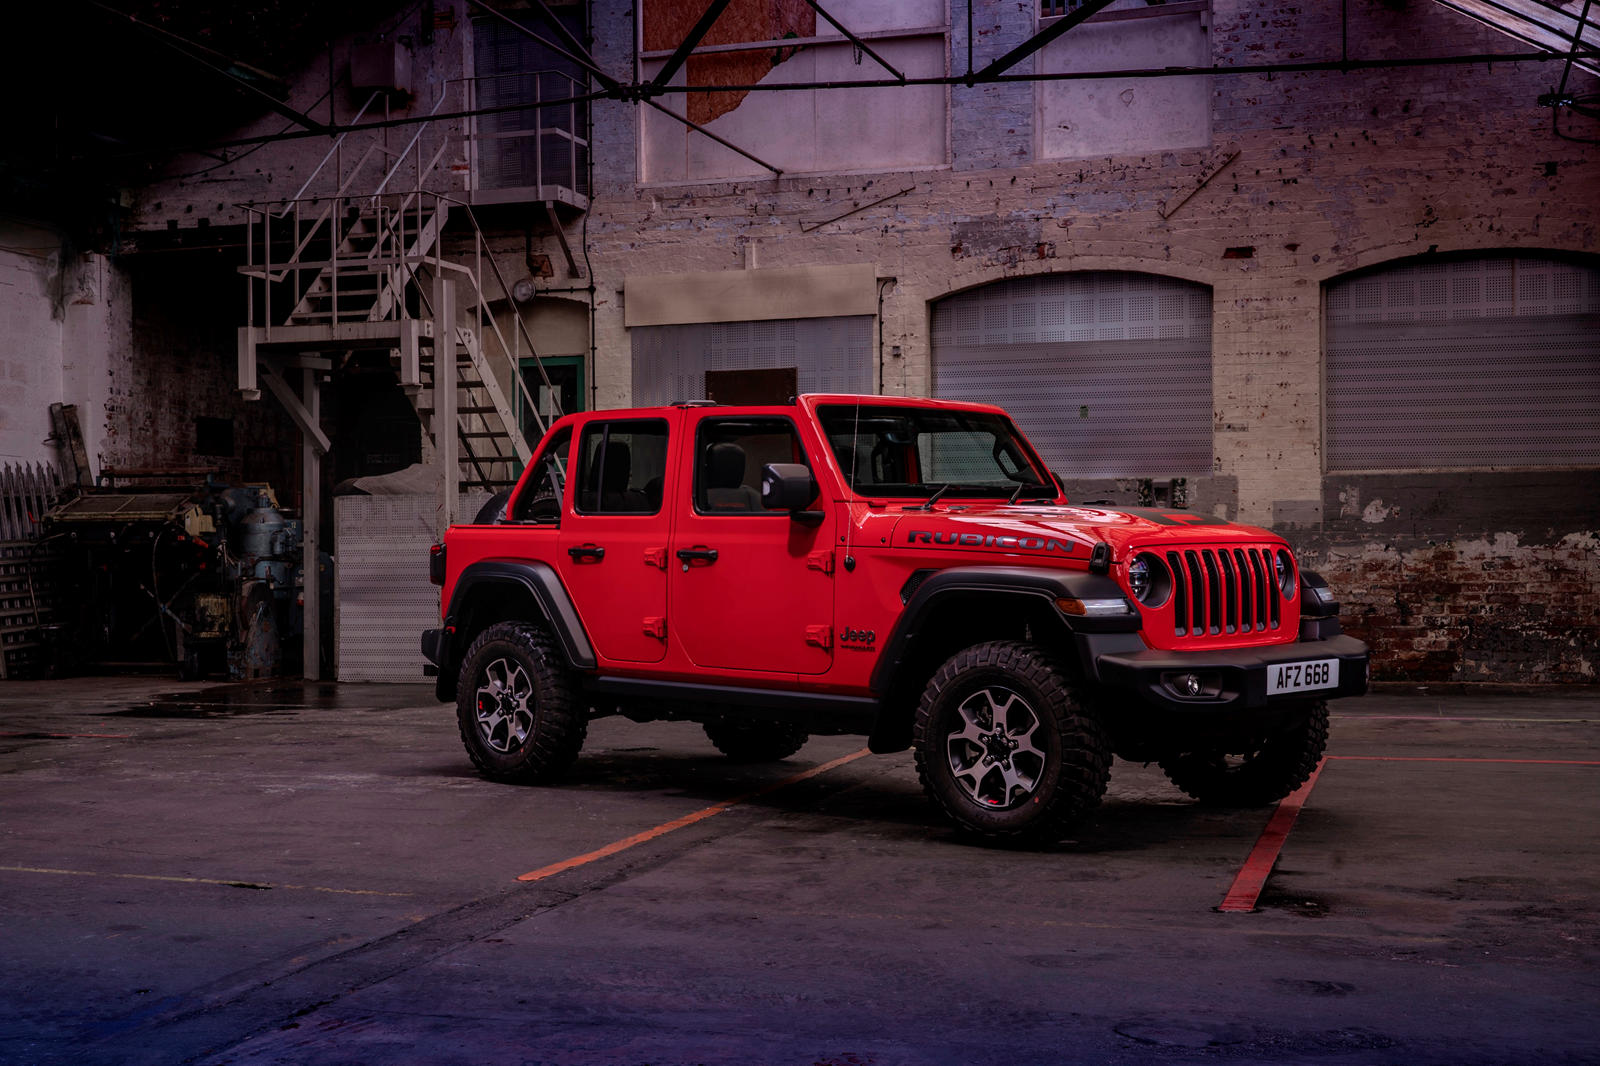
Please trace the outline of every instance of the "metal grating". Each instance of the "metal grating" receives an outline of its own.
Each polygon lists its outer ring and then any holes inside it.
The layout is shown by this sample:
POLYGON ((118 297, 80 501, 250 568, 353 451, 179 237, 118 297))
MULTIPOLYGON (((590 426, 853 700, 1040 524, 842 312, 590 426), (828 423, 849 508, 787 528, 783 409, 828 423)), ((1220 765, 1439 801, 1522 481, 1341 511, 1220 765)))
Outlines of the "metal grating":
POLYGON ((795 368, 800 393, 875 393, 873 315, 635 327, 630 331, 633 348, 633 405, 640 406, 706 399, 706 372, 795 368))
POLYGON ((1414 469, 1600 465, 1600 269, 1576 262, 1520 256, 1494 256, 1391 267, 1330 283, 1327 290, 1326 462, 1330 472, 1414 469))
POLYGON ((940 300, 933 310, 933 393, 938 397, 996 403, 1010 411, 1049 464, 1067 477, 1202 476, 1212 470, 1211 292, 1206 286, 1156 275, 1121 272, 1085 272, 1003 281, 940 300))

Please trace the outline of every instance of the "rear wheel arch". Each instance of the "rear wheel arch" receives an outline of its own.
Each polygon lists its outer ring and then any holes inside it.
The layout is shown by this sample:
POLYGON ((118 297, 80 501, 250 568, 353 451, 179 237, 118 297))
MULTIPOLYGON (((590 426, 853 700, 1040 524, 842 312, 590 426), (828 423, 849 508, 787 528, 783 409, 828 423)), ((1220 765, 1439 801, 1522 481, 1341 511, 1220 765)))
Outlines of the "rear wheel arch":
POLYGON ((448 637, 440 668, 438 694, 443 701, 456 699, 456 672, 466 652, 478 635, 501 622, 523 622, 536 624, 551 634, 568 668, 582 671, 595 667, 594 652, 575 609, 556 571, 545 563, 507 560, 488 560, 467 566, 457 581, 444 619, 448 637))

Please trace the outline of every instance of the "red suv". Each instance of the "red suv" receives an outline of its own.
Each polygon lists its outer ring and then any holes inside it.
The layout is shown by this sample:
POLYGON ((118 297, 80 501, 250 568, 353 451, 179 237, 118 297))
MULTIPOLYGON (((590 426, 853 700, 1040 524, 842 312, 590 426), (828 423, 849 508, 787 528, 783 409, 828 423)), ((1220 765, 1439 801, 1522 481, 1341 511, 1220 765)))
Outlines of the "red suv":
POLYGON ((442 625, 422 637, 440 700, 455 701, 462 739, 475 766, 497 780, 551 780, 577 758, 591 717, 699 721, 716 747, 734 758, 773 760, 793 755, 812 734, 864 734, 875 753, 913 748, 924 790, 961 828, 983 835, 1055 840, 1101 801, 1113 756, 1158 763, 1179 788, 1207 803, 1259 806, 1303 784, 1322 756, 1328 729, 1327 699, 1366 691, 1368 648, 1340 631, 1337 602, 1318 575, 1300 570, 1285 541, 1270 532, 1187 511, 1070 504, 1055 477, 999 407, 877 396, 815 396, 778 406, 683 405, 569 415, 552 426, 516 488, 434 546, 430 576, 441 587, 442 625))

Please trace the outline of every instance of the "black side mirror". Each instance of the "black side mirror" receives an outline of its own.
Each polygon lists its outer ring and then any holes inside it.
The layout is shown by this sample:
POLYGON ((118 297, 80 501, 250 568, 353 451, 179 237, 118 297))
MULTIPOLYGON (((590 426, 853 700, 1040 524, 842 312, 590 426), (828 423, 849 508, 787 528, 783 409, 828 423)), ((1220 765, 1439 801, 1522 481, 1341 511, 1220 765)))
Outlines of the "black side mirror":
POLYGON ((818 486, 809 469, 804 464, 780 463, 768 463, 762 468, 761 495, 762 507, 771 510, 788 510, 794 519, 802 521, 821 520, 821 511, 807 511, 807 507, 817 496, 818 486))

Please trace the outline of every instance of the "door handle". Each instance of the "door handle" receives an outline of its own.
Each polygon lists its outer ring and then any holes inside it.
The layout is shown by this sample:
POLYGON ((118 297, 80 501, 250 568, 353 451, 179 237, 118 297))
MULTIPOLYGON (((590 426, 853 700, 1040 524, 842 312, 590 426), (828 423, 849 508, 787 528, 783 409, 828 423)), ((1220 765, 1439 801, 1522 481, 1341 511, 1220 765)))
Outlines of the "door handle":
POLYGON ((691 561, 703 561, 707 563, 714 563, 718 557, 717 549, 682 549, 677 551, 677 556, 684 564, 684 568, 687 569, 691 561))
POLYGON ((570 546, 567 550, 570 557, 575 561, 587 558, 599 561, 603 559, 605 554, 605 548, 597 545, 570 546))

